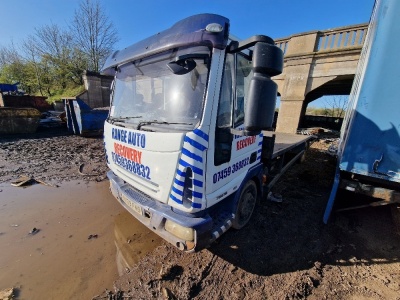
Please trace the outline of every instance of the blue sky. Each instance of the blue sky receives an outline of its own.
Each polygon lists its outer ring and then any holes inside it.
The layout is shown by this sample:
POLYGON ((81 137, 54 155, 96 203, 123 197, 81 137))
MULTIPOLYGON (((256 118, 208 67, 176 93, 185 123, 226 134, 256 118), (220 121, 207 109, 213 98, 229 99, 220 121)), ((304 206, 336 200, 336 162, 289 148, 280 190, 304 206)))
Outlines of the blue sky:
MULTIPOLYGON (((115 48, 120 49, 167 28, 179 20, 194 14, 203 13, 215 13, 223 15, 231 20, 231 32, 236 36, 243 39, 256 34, 265 34, 275 39, 286 37, 298 33, 314 30, 324 30, 337 27, 368 22, 374 5, 374 0, 167 0, 100 0, 104 10, 117 29, 120 39, 115 48)), ((34 33, 34 29, 52 23, 67 28, 81 0, 0 0, 2 11, 0 22, 0 46, 8 46, 12 42, 18 47, 27 36, 34 33)))
MULTIPOLYGON (((169 27, 177 21, 191 15, 199 13, 215 13, 223 15, 231 20, 232 33, 241 38, 246 38, 255 34, 264 34, 276 38, 285 37, 297 33, 313 30, 320 30, 361 23, 368 22, 373 8, 374 0, 175 0, 100 0, 106 13, 115 26, 121 38, 115 48, 123 48, 135 42, 169 27)), ((12 41, 17 45, 30 34, 34 34, 34 28, 53 23, 67 27, 81 0, 0 0, 2 15, 0 19, 0 46, 7 46, 12 41)))

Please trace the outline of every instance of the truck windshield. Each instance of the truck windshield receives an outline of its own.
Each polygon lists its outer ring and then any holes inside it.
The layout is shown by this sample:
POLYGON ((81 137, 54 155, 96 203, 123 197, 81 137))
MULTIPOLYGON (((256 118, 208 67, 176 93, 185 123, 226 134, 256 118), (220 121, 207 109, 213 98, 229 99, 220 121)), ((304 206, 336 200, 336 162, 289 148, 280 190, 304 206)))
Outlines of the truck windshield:
POLYGON ((118 68, 115 79, 109 120, 114 123, 121 122, 124 126, 139 129, 157 131, 157 127, 161 130, 171 129, 178 130, 192 130, 200 122, 208 73, 208 58, 211 51, 206 47, 196 47, 165 53, 158 56, 129 63, 118 68), (181 75, 175 74, 167 65, 177 57, 181 57, 190 54, 190 60, 195 62, 195 67, 188 73, 181 75))

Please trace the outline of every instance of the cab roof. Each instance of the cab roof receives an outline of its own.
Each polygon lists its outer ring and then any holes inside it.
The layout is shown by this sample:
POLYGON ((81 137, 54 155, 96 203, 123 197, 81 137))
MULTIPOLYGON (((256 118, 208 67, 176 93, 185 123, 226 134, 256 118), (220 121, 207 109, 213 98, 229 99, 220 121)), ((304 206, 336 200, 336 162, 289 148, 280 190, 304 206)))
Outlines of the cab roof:
POLYGON ((120 65, 165 51, 183 46, 200 45, 204 45, 219 49, 223 49, 227 46, 229 34, 229 19, 219 15, 213 14, 199 14, 184 19, 176 23, 168 29, 158 33, 134 44, 122 50, 115 51, 106 61, 101 72, 107 75, 114 75, 116 67, 120 65), (222 32, 210 32, 206 30, 207 25, 215 23, 222 26, 222 32))

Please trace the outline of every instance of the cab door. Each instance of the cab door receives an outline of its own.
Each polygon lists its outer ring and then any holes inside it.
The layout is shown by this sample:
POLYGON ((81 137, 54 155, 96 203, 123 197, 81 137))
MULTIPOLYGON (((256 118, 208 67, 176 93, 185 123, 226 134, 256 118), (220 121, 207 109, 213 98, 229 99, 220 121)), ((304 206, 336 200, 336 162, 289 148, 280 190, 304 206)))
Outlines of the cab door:
POLYGON ((209 136, 214 139, 214 143, 209 143, 214 151, 209 151, 209 155, 207 161, 207 193, 210 197, 207 200, 208 206, 215 204, 238 189, 250 166, 259 160, 261 145, 262 135, 254 136, 247 136, 233 135, 231 129, 233 128, 239 131, 243 128, 247 93, 252 73, 251 59, 243 53, 226 54, 220 95, 218 101, 217 116, 215 122, 215 134, 209 136))

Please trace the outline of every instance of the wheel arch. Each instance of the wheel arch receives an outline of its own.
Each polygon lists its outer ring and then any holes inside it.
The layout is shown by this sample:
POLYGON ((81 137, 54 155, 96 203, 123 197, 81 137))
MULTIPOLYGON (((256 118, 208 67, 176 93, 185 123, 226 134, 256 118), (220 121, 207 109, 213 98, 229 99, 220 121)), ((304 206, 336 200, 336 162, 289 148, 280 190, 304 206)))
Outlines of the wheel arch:
POLYGON ((263 189, 262 188, 262 164, 253 167, 249 169, 245 177, 241 183, 240 186, 236 192, 232 204, 232 212, 234 212, 240 198, 240 195, 242 190, 245 185, 249 180, 253 180, 255 182, 257 189, 258 196, 259 200, 261 198, 263 189))

